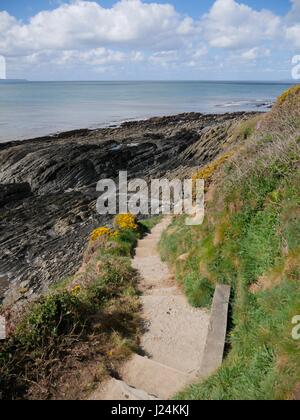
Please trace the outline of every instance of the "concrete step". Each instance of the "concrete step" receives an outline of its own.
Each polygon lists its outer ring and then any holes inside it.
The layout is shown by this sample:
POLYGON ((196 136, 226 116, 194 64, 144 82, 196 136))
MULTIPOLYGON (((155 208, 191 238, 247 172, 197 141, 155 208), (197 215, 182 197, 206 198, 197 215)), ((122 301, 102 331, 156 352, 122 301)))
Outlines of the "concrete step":
POLYGON ((151 233, 149 233, 146 237, 152 236, 156 235, 155 236, 161 235, 164 230, 168 228, 166 227, 162 227, 164 228, 156 229, 152 230, 151 233))
POLYGON ((154 270, 154 266, 155 267, 163 265, 167 267, 167 264, 163 264, 160 259, 159 255, 155 255, 147 257, 140 257, 136 255, 132 261, 132 265, 134 269, 135 268, 139 270, 144 268, 145 267, 149 268, 150 271, 154 270))
POLYGON ((151 230, 151 234, 156 233, 160 233, 165 230, 168 226, 168 224, 166 223, 162 223, 156 226, 151 230))
POLYGON ((147 355, 150 355, 152 360, 181 371, 187 374, 196 374, 201 365, 206 339, 209 320, 209 312, 205 310, 194 308, 189 305, 185 296, 180 293, 176 294, 163 294, 147 293, 142 296, 144 318, 146 322, 147 329, 141 339, 141 345, 147 355))
POLYGON ((154 233, 156 232, 153 233, 146 238, 149 239, 153 239, 158 241, 158 243, 161 238, 162 233, 154 233))
POLYGON ((144 248, 138 247, 136 250, 136 257, 144 257, 156 256, 158 255, 158 251, 154 248, 144 248))
POLYGON ((142 239, 139 240, 137 246, 145 246, 142 244, 146 243, 148 244, 155 243, 157 246, 160 240, 160 236, 152 236, 152 235, 146 238, 142 239))
MULTIPOLYGON (((144 292, 145 295, 152 295, 154 290, 158 290, 171 288, 174 283, 173 277, 172 277, 168 275, 165 276, 161 275, 159 282, 156 277, 144 277, 142 281, 140 282, 139 286, 139 290, 143 292, 144 292)), ((169 293, 172 294, 178 294, 176 293, 169 293)), ((164 291, 162 294, 166 294, 164 291)))
POLYGON ((138 241, 138 245, 137 248, 139 248, 152 247, 156 249, 158 245, 158 241, 155 239, 151 238, 147 239, 149 238, 138 241))
POLYGON ((147 297, 148 296, 176 296, 181 294, 180 290, 176 287, 168 287, 164 288, 158 287, 147 287, 143 288, 143 286, 141 289, 147 297))
POLYGON ((157 256, 150 257, 136 257, 132 264, 133 268, 140 271, 141 279, 140 285, 144 287, 169 287, 171 284, 174 285, 173 275, 170 272, 166 264, 162 264, 157 256))
POLYGON ((193 377, 175 369, 156 362, 150 359, 135 354, 132 359, 123 366, 121 373, 122 379, 128 385, 135 388, 142 389, 148 394, 157 396, 160 399, 170 399, 175 394, 187 385, 191 383, 193 379, 193 377))
POLYGON ((90 400, 102 400, 125 401, 137 401, 156 400, 156 397, 149 394, 143 390, 134 388, 127 385, 124 381, 120 381, 112 378, 105 384, 99 393, 99 389, 95 394, 90 397, 90 400))

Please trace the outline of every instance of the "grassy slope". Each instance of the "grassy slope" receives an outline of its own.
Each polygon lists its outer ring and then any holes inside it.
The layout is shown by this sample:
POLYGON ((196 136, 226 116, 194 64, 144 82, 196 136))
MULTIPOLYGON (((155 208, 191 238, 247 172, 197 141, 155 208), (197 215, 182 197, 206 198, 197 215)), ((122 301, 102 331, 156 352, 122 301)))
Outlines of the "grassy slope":
POLYGON ((116 238, 101 237, 95 241, 91 241, 85 254, 81 270, 73 277, 64 280, 57 284, 50 293, 42 297, 28 309, 26 316, 13 330, 8 339, 0 345, 0 399, 75 399, 86 398, 91 390, 108 375, 114 372, 118 367, 137 347, 141 329, 140 304, 137 288, 138 277, 136 271, 132 269, 130 259, 138 239, 160 220, 156 218, 140 222, 137 230, 122 229, 116 238))
POLYGON ((215 170, 211 184, 204 225, 199 227, 185 227, 183 218, 177 218, 163 238, 161 245, 162 255, 174 267, 178 281, 182 284, 191 303, 196 306, 209 306, 216 282, 227 283, 233 287, 232 313, 232 327, 228 338, 229 350, 222 368, 205 383, 191 386, 176 397, 186 399, 281 399, 290 397, 295 386, 300 380, 300 342, 292 339, 292 318, 300 313, 300 141, 300 87, 288 94, 284 94, 269 115, 263 117, 257 129, 248 140, 237 145, 235 156, 215 170))

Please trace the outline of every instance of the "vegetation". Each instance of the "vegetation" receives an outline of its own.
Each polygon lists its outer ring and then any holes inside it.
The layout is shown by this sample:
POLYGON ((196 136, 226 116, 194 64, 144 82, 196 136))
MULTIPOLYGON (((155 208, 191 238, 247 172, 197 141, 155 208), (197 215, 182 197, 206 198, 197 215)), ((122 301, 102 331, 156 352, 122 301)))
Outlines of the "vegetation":
POLYGON ((190 227, 184 226, 184 218, 178 217, 162 239, 161 248, 163 257, 171 264, 191 303, 196 306, 209 306, 217 283, 231 284, 233 290, 231 330, 228 337, 229 352, 221 369, 204 383, 191 386, 176 397, 187 399, 287 399, 292 397, 300 378, 300 341, 292 338, 292 318, 300 313, 300 157, 300 91, 298 86, 282 96, 269 114, 262 117, 258 127, 244 143, 240 141, 235 154, 219 165, 218 159, 212 169, 210 190, 207 196, 206 219, 202 226, 190 227))
POLYGON ((280 105, 284 104, 285 101, 289 100, 293 97, 295 97, 295 95, 299 95, 300 93, 300 85, 296 85, 283 93, 278 99, 277 103, 280 105))
POLYGON ((130 214, 119 214, 121 215, 117 215, 115 219, 115 225, 117 229, 125 230, 128 229, 133 230, 133 231, 138 229, 138 227, 135 216, 134 216, 130 214))
POLYGON ((193 176, 193 180, 199 179, 203 179, 206 180, 210 179, 217 169, 232 156, 232 153, 227 153, 216 159, 216 160, 202 168, 193 176))
POLYGON ((105 237, 106 236, 110 237, 117 236, 118 234, 118 232, 111 229, 107 227, 99 227, 92 232, 91 238, 93 241, 103 236, 105 237))
POLYGON ((131 267, 130 259, 137 241, 147 230, 149 224, 155 224, 156 220, 138 223, 132 215, 117 217, 116 224, 119 230, 115 231, 101 226, 92 233, 90 242, 84 257, 83 265, 76 275, 60 282, 52 290, 29 307, 25 316, 14 329, 7 340, 0 345, 0 387, 2 399, 35 398, 43 399, 60 398, 82 399, 102 380, 117 369, 118 365, 136 349, 141 326, 140 319, 140 304, 137 289, 137 273, 131 267))

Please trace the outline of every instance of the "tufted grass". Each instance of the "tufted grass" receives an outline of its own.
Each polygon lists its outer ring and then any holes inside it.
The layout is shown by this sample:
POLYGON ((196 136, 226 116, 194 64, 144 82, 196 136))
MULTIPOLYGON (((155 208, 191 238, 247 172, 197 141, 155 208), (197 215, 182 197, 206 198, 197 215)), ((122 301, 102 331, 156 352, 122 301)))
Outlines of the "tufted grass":
POLYGON ((249 138, 246 146, 242 147, 236 155, 221 166, 212 179, 210 198, 206 207, 206 217, 203 226, 191 227, 184 226, 184 218, 177 218, 161 240, 161 252, 163 257, 172 267, 179 282, 183 287, 191 304, 209 307, 216 283, 230 284, 233 288, 231 329, 228 335, 228 351, 222 367, 204 383, 194 384, 175 397, 179 399, 208 399, 216 400, 265 399, 269 400, 293 398, 296 387, 300 380, 300 340, 292 339, 293 317, 300 314, 300 210, 300 175, 299 120, 300 98, 297 90, 285 94, 279 110, 277 104, 272 112, 264 118, 266 123, 249 138), (281 130, 278 136, 274 127, 278 124, 278 112, 282 119, 281 130))

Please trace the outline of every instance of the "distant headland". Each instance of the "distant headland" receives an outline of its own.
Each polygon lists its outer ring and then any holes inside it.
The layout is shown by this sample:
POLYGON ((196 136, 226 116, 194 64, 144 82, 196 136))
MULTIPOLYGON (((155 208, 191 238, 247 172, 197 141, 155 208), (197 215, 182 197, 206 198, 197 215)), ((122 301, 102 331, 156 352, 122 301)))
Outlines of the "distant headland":
POLYGON ((21 83, 28 82, 28 80, 24 79, 0 79, 0 84, 15 83, 21 83))

